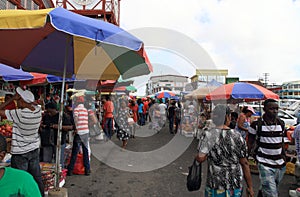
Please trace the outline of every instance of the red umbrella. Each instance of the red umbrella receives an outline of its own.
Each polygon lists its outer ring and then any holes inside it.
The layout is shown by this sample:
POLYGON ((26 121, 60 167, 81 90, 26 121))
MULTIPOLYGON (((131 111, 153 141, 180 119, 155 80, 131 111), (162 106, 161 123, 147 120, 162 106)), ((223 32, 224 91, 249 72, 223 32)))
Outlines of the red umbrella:
POLYGON ((236 82, 234 83, 226 84, 219 87, 214 90, 210 93, 206 95, 206 100, 238 100, 253 101, 257 100, 274 99, 278 100, 279 96, 271 91, 261 86, 254 84, 242 82, 236 82))

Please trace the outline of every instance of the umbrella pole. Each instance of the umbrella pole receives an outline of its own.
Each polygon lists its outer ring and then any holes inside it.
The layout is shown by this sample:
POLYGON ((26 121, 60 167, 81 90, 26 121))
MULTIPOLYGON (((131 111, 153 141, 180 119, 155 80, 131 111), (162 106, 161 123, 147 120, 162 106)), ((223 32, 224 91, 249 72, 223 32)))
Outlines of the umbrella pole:
POLYGON ((58 129, 56 149, 56 156, 55 175, 55 188, 57 191, 59 187, 60 173, 60 167, 61 149, 61 138, 62 126, 62 122, 64 106, 64 93, 65 85, 66 71, 68 55, 70 39, 70 37, 67 37, 66 42, 66 47, 64 63, 63 77, 61 94, 60 103, 58 129))

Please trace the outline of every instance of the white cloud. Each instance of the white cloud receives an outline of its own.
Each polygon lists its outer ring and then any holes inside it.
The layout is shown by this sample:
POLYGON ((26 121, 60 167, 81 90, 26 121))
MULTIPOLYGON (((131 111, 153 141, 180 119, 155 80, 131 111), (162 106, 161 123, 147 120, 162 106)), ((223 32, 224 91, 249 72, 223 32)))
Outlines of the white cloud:
POLYGON ((300 63, 299 53, 300 49, 300 5, 299 0, 295 1, 291 0, 241 0, 224 0, 220 1, 214 0, 191 0, 187 1, 175 0, 123 0, 121 3, 121 27, 127 30, 145 27, 160 27, 167 28, 178 31, 185 34, 198 42, 212 57, 218 68, 223 69, 229 69, 229 76, 238 76, 243 80, 255 80, 259 77, 262 77, 263 73, 270 73, 269 81, 280 83, 291 80, 296 80, 300 79, 300 71, 299 67, 300 63))

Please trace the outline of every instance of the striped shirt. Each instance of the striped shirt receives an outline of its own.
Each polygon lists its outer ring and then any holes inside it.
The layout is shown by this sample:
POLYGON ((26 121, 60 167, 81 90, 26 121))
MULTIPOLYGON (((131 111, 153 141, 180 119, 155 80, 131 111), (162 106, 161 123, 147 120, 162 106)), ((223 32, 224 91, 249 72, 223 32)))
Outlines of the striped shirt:
MULTIPOLYGON (((260 139, 258 152, 256 157, 257 161, 266 166, 273 168, 280 168, 284 166, 285 166, 285 159, 283 153, 282 155, 283 149, 283 135, 285 135, 283 128, 284 128, 284 124, 282 120, 278 119, 277 118, 277 123, 273 125, 267 125, 264 120, 263 122, 262 120, 262 128, 260 134, 260 139)), ((249 129, 249 133, 256 135, 258 126, 258 121, 254 121, 249 129)))
POLYGON ((38 132, 40 126, 42 114, 41 112, 41 108, 38 106, 34 106, 35 110, 33 111, 27 108, 21 109, 5 110, 5 112, 7 119, 13 122, 12 139, 11 154, 22 154, 27 153, 36 149, 39 148, 40 144, 40 138, 38 132))
POLYGON ((77 134, 80 135, 88 134, 89 133, 88 122, 88 111, 84 106, 83 104, 79 104, 74 110, 74 118, 77 131, 77 134))

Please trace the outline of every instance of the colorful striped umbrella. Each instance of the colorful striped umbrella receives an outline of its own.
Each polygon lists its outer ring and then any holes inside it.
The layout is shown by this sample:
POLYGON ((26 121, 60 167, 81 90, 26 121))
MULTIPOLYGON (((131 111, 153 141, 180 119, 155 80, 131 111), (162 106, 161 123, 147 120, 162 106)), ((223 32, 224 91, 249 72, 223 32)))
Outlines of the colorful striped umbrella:
POLYGON ((219 87, 214 90, 208 94, 206 96, 206 100, 236 100, 253 101, 257 100, 274 99, 278 100, 279 96, 271 91, 261 86, 254 84, 242 82, 236 82, 234 83, 226 84, 219 87))
MULTIPOLYGON (((75 73, 76 79, 117 80, 121 74, 123 79, 148 74, 153 70, 145 52, 143 42, 129 33, 114 25, 100 20, 94 19, 77 14, 62 8, 56 8, 54 9, 30 10, 0 10, 0 62, 16 68, 22 68, 27 71, 63 76, 62 90, 65 88, 65 80, 66 76, 72 77, 75 73)), ((60 149, 57 145, 56 164, 56 178, 55 187, 58 188, 59 177, 60 149)), ((62 120, 64 91, 61 92, 61 99, 60 116, 59 120, 62 120)), ((61 131, 62 121, 60 121, 58 131, 57 144, 61 144, 61 131)))
POLYGON ((155 94, 156 98, 169 98, 176 95, 174 94, 176 93, 174 93, 170 91, 163 91, 159 92, 155 94))
POLYGON ((18 68, 22 65, 23 70, 28 71, 51 74, 58 76, 62 76, 64 72, 64 64, 66 67, 66 74, 71 77, 75 73, 77 79, 102 79, 100 80, 112 79, 117 80, 121 74, 124 79, 137 76, 148 74, 153 70, 144 50, 143 42, 129 33, 114 25, 103 21, 94 19, 77 14, 62 8, 56 8, 54 9, 30 10, 0 10, 0 62, 18 68))

